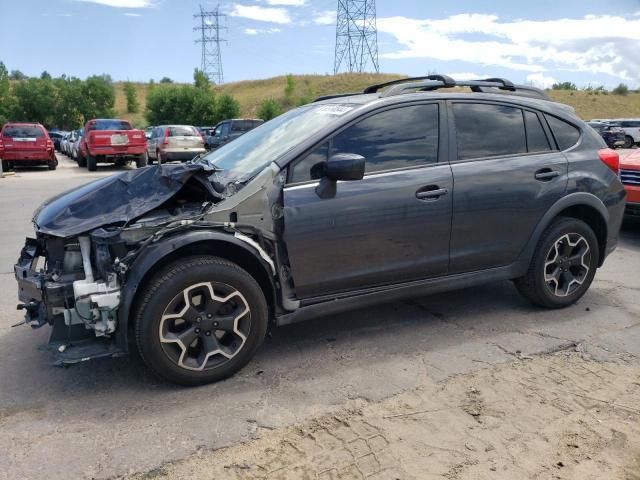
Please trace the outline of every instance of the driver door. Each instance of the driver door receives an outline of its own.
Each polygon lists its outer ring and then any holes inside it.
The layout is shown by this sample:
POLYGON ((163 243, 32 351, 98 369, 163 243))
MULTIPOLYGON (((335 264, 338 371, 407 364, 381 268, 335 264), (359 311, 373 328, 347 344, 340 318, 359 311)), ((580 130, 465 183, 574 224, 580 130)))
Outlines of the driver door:
POLYGON ((289 183, 284 189, 284 235, 298 299, 311 298, 327 294, 352 291, 378 285, 393 284, 443 275, 448 270, 453 188, 452 173, 441 146, 446 145, 446 126, 441 117, 442 108, 439 102, 398 106, 376 112, 352 124, 302 158, 293 163, 289 171, 289 183), (316 194, 318 168, 312 168, 337 153, 359 154, 366 158, 365 177, 360 181, 338 182, 336 196, 322 199, 316 194))

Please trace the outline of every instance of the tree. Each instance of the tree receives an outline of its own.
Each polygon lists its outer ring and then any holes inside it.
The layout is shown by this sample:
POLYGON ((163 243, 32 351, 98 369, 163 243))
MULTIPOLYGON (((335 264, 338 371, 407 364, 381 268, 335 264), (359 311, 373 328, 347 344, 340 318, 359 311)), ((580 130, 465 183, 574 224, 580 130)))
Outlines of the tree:
POLYGON ((9 74, 7 69, 3 62, 0 62, 0 125, 6 123, 9 119, 9 115, 12 108, 12 100, 10 96, 10 91, 9 74))
POLYGON ((164 84, 172 84, 174 83, 172 79, 166 76, 162 78, 159 83, 164 84))
POLYGON ((83 100, 80 106, 79 110, 85 121, 93 118, 108 117, 113 116, 113 109, 115 102, 115 90, 113 85, 104 75, 98 76, 94 75, 86 79, 82 86, 82 90, 83 100))
POLYGON ((31 78, 18 82, 13 87, 13 94, 16 100, 12 108, 11 117, 17 121, 24 121, 41 123, 47 126, 52 126, 54 119, 54 115, 57 98, 57 92, 53 81, 49 79, 31 78))
POLYGON ((278 116, 283 113, 282 107, 280 105, 276 100, 271 98, 263 100, 258 109, 257 116, 265 121, 270 120, 278 116))
POLYGON ((568 81, 564 82, 561 82, 553 84, 552 87, 553 90, 570 90, 574 91, 577 90, 577 86, 573 83, 568 81))
POLYGON ((196 88, 207 89, 211 88, 210 87, 210 83, 208 78, 203 71, 196 68, 194 71, 194 84, 196 88))
POLYGON ((240 104, 233 96, 226 94, 221 95, 217 101, 217 112, 219 120, 230 119, 239 117, 240 113, 240 104))
POLYGON ((53 80, 57 90, 57 100, 54 112, 54 125, 62 129, 69 130, 79 128, 82 124, 83 119, 80 111, 80 107, 84 101, 83 92, 83 83, 80 79, 72 77, 68 78, 64 76, 53 80))
POLYGON ((150 124, 183 123, 197 125, 216 124, 218 118, 216 110, 215 93, 210 90, 206 91, 192 86, 181 86, 166 85, 152 89, 148 95, 146 117, 150 124))
POLYGON ((52 78, 51 74, 45 70, 41 73, 41 74, 40 78, 44 80, 51 80, 52 78))
POLYGON ((625 96, 629 93, 629 89, 627 85, 623 83, 620 83, 619 85, 612 90, 612 93, 616 95, 620 95, 625 96))
POLYGON ((10 81, 11 80, 18 81, 24 80, 28 78, 24 73, 19 70, 12 70, 9 76, 10 81))
POLYGON ((139 104, 137 98, 137 92, 134 84, 129 81, 125 81, 123 87, 126 99, 127 107, 127 113, 137 113, 139 110, 139 104))

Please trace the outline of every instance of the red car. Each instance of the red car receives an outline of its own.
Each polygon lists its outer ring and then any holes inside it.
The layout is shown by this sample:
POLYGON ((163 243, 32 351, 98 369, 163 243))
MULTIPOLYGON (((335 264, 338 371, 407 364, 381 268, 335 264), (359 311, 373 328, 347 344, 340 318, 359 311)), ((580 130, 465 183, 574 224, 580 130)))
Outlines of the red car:
POLYGON ((86 166, 89 171, 96 171, 97 163, 112 162, 119 166, 135 160, 137 167, 146 166, 148 162, 146 137, 144 131, 134 129, 128 121, 116 119, 93 119, 86 122, 78 154, 78 163, 81 167, 86 166))
POLYGON ((627 201, 625 213, 626 215, 640 219, 640 150, 635 150, 634 152, 620 159, 620 174, 621 180, 624 185, 627 195, 626 201, 627 201))
POLYGON ((14 165, 19 164, 25 165, 42 164, 47 165, 50 170, 55 170, 58 163, 54 149, 54 145, 46 130, 41 124, 33 123, 6 123, 0 132, 0 157, 3 161, 3 167, 7 169, 12 169, 14 165))

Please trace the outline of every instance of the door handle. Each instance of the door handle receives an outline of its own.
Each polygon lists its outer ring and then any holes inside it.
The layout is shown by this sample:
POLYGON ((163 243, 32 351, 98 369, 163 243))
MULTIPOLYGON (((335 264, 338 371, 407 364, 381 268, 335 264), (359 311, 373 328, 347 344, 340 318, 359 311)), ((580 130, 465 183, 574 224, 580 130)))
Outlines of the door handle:
POLYGON ((542 181, 548 181, 561 175, 560 171, 549 169, 551 168, 544 168, 535 172, 535 179, 542 181))
POLYGON ((446 188, 441 188, 431 185, 433 186, 428 186, 421 189, 416 192, 416 198, 420 200, 436 200, 442 196, 448 194, 449 190, 446 188))

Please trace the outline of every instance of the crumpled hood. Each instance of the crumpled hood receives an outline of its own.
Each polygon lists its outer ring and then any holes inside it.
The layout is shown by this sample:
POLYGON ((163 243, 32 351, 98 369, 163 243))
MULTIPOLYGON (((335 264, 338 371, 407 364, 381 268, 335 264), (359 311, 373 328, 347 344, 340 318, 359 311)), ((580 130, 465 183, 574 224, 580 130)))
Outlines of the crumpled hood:
POLYGON ((198 180, 201 185, 215 196, 208 178, 212 169, 202 164, 189 163, 185 164, 151 166, 139 169, 127 171, 97 180, 49 199, 34 212, 33 222, 40 232, 60 237, 74 236, 108 224, 129 222, 161 205, 172 197, 191 179, 198 180))

